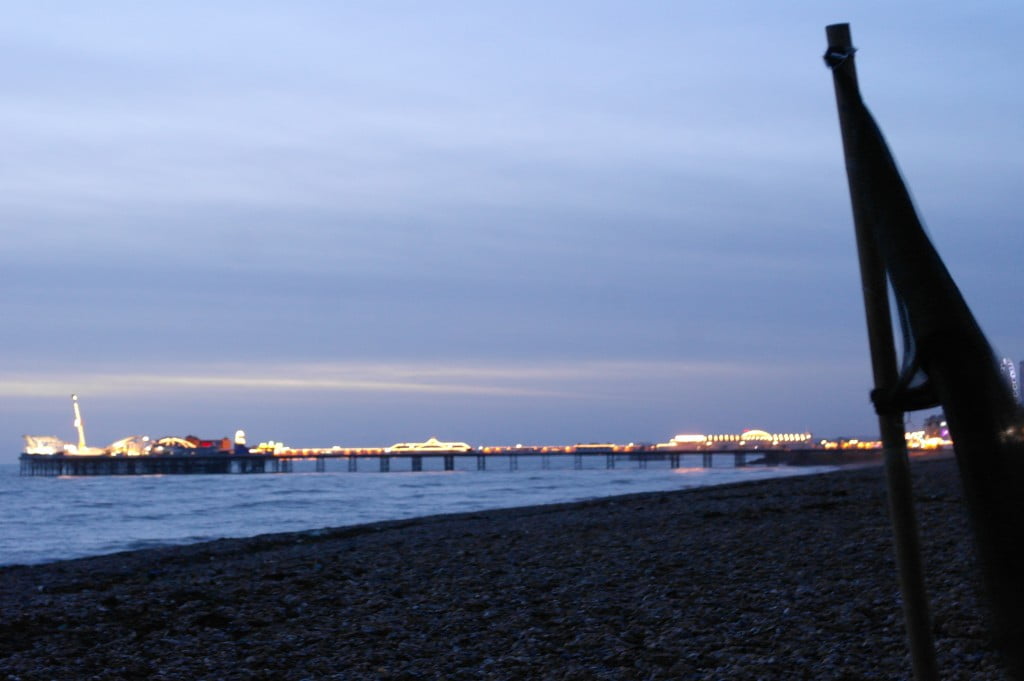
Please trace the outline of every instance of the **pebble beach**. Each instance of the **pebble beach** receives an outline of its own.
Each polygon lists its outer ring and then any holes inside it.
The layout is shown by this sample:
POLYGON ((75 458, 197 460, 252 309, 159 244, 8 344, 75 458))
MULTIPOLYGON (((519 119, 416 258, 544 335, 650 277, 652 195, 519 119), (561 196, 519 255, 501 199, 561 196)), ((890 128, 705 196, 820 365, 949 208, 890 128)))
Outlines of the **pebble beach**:
MULTIPOLYGON (((906 679, 911 677, 881 467, 873 467, 675 492, 658 492, 572 503, 442 516, 146 550, 38 565, 0 567, 0 679, 572 679, 906 679)), ((1001 661, 989 642, 955 462, 948 458, 911 464, 941 679, 1004 679, 1001 661)))

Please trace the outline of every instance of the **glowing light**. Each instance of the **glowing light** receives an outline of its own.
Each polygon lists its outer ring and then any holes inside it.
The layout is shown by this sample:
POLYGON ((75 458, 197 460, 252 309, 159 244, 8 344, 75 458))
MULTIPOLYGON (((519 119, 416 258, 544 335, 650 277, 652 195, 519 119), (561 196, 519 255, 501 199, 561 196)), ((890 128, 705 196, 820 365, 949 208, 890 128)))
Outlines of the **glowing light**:
POLYGON ((682 444, 689 443, 700 443, 704 442, 708 439, 705 435, 697 434, 682 434, 674 436, 671 441, 682 444))
POLYGON ((413 442, 397 443, 384 449, 385 453, 416 452, 468 452, 472 450, 471 446, 464 442, 442 442, 433 437, 423 442, 417 443, 413 442))
POLYGON ((60 454, 66 451, 67 444, 58 438, 51 436, 37 436, 25 435, 23 437, 25 441, 25 447, 24 452, 28 454, 51 455, 60 454))

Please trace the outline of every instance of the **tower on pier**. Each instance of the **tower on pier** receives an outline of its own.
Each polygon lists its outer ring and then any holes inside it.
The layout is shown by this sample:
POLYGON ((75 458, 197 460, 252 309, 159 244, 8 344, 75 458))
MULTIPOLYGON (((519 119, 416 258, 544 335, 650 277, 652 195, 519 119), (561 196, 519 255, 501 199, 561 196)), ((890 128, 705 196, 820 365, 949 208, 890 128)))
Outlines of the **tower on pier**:
POLYGON ((74 425, 78 434, 78 442, 77 446, 79 451, 84 451, 86 448, 86 441, 84 431, 84 424, 81 415, 77 394, 72 394, 71 396, 73 404, 74 418, 74 425))

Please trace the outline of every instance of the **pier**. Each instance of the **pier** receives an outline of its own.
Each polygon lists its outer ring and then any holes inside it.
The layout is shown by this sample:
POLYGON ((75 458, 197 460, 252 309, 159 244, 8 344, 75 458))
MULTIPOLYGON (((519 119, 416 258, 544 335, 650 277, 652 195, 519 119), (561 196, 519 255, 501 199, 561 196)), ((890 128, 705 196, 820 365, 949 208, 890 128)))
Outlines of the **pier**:
POLYGON ((304 454, 210 454, 163 456, 66 455, 22 454, 20 458, 20 476, 66 476, 217 474, 293 473, 295 461, 314 461, 314 472, 328 472, 330 462, 337 460, 343 465, 330 467, 332 471, 359 472, 407 472, 471 470, 484 471, 497 466, 510 471, 517 471, 522 460, 540 461, 540 469, 549 469, 553 459, 571 460, 573 470, 601 468, 664 466, 671 469, 720 466, 839 465, 880 460, 879 451, 841 452, 808 449, 804 450, 731 450, 687 452, 536 452, 525 450, 488 454, 477 452, 384 453, 362 454, 332 453, 304 454))

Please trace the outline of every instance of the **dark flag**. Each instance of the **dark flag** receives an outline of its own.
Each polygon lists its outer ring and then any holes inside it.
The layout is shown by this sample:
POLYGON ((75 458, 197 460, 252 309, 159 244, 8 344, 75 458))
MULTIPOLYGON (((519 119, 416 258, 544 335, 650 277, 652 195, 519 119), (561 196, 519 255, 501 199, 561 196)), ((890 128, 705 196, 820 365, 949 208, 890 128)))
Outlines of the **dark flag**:
POLYGON ((1024 418, 991 348, 959 290, 922 227, 907 190, 881 132, 863 102, 852 63, 853 49, 830 47, 824 58, 833 71, 842 121, 847 170, 856 217, 865 223, 894 294, 904 335, 904 357, 900 381, 891 389, 871 395, 879 414, 897 413, 941 405, 949 426, 991 611, 995 642, 1003 649, 1015 674, 1024 674, 1024 445, 1024 418))

